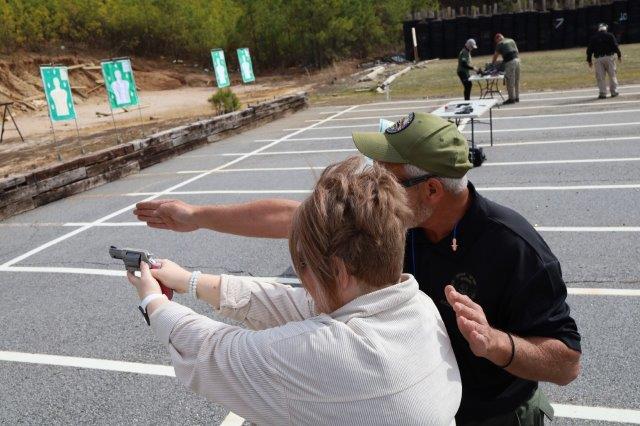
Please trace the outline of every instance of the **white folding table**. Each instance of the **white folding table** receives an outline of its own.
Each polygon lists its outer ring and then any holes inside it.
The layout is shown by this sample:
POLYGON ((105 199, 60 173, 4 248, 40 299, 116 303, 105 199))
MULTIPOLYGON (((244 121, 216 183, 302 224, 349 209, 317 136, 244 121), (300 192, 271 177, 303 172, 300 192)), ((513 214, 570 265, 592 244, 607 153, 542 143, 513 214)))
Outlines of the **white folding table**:
POLYGON ((480 124, 488 124, 490 128, 490 136, 491 146, 493 146, 493 134, 492 109, 498 102, 494 99, 483 99, 479 100, 459 101, 452 101, 436 109, 431 113, 453 122, 458 126, 463 119, 468 119, 471 123, 471 146, 475 149, 475 137, 474 130, 476 121, 480 124), (489 113, 489 121, 487 122, 477 120, 488 111, 489 113), (465 112, 469 107, 471 111, 465 112))
POLYGON ((483 76, 479 75, 474 75, 469 77, 469 82, 477 82, 480 89, 480 99, 485 99, 489 98, 493 99, 493 94, 498 94, 504 102, 504 98, 499 88, 499 84, 504 81, 504 75, 500 74, 496 75, 487 75, 483 76))

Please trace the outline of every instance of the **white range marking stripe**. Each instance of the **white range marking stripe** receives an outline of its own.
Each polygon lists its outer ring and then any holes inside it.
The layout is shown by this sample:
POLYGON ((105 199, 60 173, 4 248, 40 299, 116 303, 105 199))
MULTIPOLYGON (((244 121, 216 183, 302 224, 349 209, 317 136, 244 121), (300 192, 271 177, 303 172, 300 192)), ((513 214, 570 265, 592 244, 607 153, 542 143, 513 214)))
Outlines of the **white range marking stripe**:
MULTIPOLYGON (((169 377, 175 377, 175 371, 172 366, 153 364, 149 364, 110 360, 41 354, 20 352, 0 351, 0 361, 77 368, 100 370, 169 377)), ((576 406, 561 404, 552 404, 557 417, 630 423, 640 423, 640 410, 625 409, 602 407, 576 406)), ((228 426, 241 425, 245 420, 230 411, 221 425, 228 426)))
MULTIPOLYGON (((351 135, 347 136, 325 137, 319 137, 297 138, 293 138, 287 140, 289 141, 318 141, 335 140, 339 140, 346 139, 351 140, 352 136, 351 135)), ((256 142, 266 142, 273 141, 273 139, 258 139, 260 140, 256 140, 256 142)))
MULTIPOLYGON (((494 129, 492 133, 516 132, 539 131, 544 130, 557 130, 602 127, 610 127, 631 126, 640 125, 640 122, 619 122, 617 123, 594 124, 582 125, 560 126, 545 127, 525 128, 497 129, 494 129)), ((369 122, 368 124, 356 125, 334 126, 317 127, 312 129, 305 129, 308 130, 330 130, 352 128, 379 127, 378 123, 373 124, 369 122)), ((491 130, 476 130, 475 133, 489 133, 491 130)), ((301 131, 304 129, 283 129, 283 131, 292 131, 297 130, 301 131)), ((466 133, 471 134, 470 129, 463 132, 466 133)), ((486 117, 481 118, 486 120, 486 117)))
POLYGON ((624 423, 631 424, 640 424, 640 410, 601 407, 579 406, 560 404, 552 404, 556 417, 581 419, 624 423))
MULTIPOLYGON (((592 227, 588 226, 572 227, 567 227, 535 226, 536 229, 543 232, 640 232, 640 227, 628 226, 606 226, 592 227)), ((91 224, 91 222, 78 222, 56 223, 44 223, 34 222, 32 223, 18 223, 0 224, 0 228, 7 227, 82 227, 91 224)), ((93 226, 98 227, 142 227, 146 226, 146 222, 136 221, 130 222, 103 222, 93 226)), ((188 195, 192 195, 191 191, 188 195)), ((308 193, 306 191, 302 193, 308 193)))
POLYGON ((640 297, 640 289, 626 289, 604 288, 578 288, 570 287, 567 288, 568 294, 572 295, 585 296, 617 296, 636 297, 640 297))
POLYGON ((496 166, 533 165, 556 164, 570 164, 593 163, 622 162, 631 162, 640 161, 640 157, 630 157, 628 158, 616 158, 594 159, 583 159, 561 160, 550 160, 528 161, 506 162, 484 162, 482 166, 496 166))
MULTIPOLYGON (((532 131, 559 130, 574 129, 591 128, 614 127, 631 126, 635 126, 640 125, 640 122, 625 122, 623 123, 617 123, 595 124, 583 125, 561 126, 543 127, 527 128, 505 129, 494 129, 493 132, 498 133, 527 132, 532 131)), ((490 133, 490 130, 476 130, 475 133, 490 133)), ((464 132, 470 134, 470 131, 464 132)))
MULTIPOLYGON (((623 110, 618 110, 596 111, 571 113, 553 114, 526 115, 516 116, 495 116, 494 114, 493 120, 504 120, 527 119, 544 118, 561 117, 580 116, 593 115, 612 114, 631 113, 640 112, 640 109, 631 109, 623 110)), ((403 117, 407 114, 395 114, 397 115, 377 116, 354 117, 334 119, 333 121, 352 121, 369 119, 367 120, 384 118, 386 119, 403 117)), ((557 105, 553 106, 548 106, 552 108, 557 107, 566 107, 569 105, 557 105)), ((521 109, 537 109, 540 107, 525 107, 521 109)), ((322 120, 305 120, 305 122, 317 122, 322 120)), ((640 100, 636 101, 628 101, 626 102, 640 103, 640 100)), ((519 108, 510 108, 509 111, 513 110, 519 108)), ((498 110, 502 112, 507 110, 498 110)), ((578 105, 586 105, 584 104, 575 104, 578 105)), ((493 110, 495 114, 497 111, 493 110)))
POLYGON ((175 377, 174 367, 170 366, 119 361, 102 359, 84 358, 64 356, 4 351, 0 351, 0 361, 27 363, 91 369, 153 375, 175 377))
MULTIPOLYGON (((310 190, 279 190, 276 189, 272 190, 215 190, 177 191, 169 193, 165 193, 164 195, 197 195, 220 194, 307 194, 313 192, 310 190)), ((122 194, 125 196, 131 197, 146 196, 156 194, 152 192, 141 192, 137 193, 130 193, 122 194)))
MULTIPOLYGON (((587 163, 614 162, 631 162, 640 160, 640 157, 628 157, 626 158, 588 159, 558 160, 548 160, 513 162, 486 162, 482 165, 489 166, 537 165, 546 164, 587 163)), ((580 139, 564 140, 523 142, 494 144, 494 147, 528 145, 562 143, 610 142, 634 140, 640 140, 640 137, 622 137, 624 138, 580 139)), ((354 148, 346 148, 344 149, 306 150, 276 151, 262 152, 256 156, 282 155, 297 155, 354 152, 359 151, 354 148)), ((272 169, 270 170, 307 170, 308 167, 294 168, 272 169)), ((227 156, 239 156, 244 153, 226 153, 220 155, 227 156)), ((270 169, 249 169, 246 171, 267 171, 270 169)), ((321 169, 324 167, 314 165, 313 169, 321 169)), ((485 147, 489 147, 489 144, 479 144, 478 146, 485 147)))
MULTIPOLYGON (((251 152, 208 171, 195 176, 173 186, 163 191, 150 196, 141 201, 149 201, 194 182, 210 174, 228 167, 254 155, 272 147, 283 141, 300 133, 305 130, 311 129, 323 122, 318 122, 308 127, 287 135, 267 145, 261 147, 251 152)), ((90 224, 77 229, 39 246, 31 250, 0 265, 0 267, 7 267, 19 262, 50 247, 87 230, 100 223, 105 222, 114 217, 131 210, 135 207, 135 203, 110 214, 98 219, 90 224)), ((355 105, 344 110, 325 119, 325 122, 352 110, 359 105, 355 105)))
POLYGON ((611 103, 604 104, 599 102, 597 103, 584 103, 562 104, 556 104, 539 106, 539 105, 534 106, 520 107, 511 107, 511 106, 507 109, 502 110, 498 109, 498 111, 508 111, 527 110, 544 109, 551 108, 584 107, 610 107, 615 105, 619 105, 634 104, 640 103, 640 100, 630 100, 626 101, 615 101, 611 103))
MULTIPOLYGON (((93 226, 96 227, 120 227, 127 226, 125 227, 138 226, 146 226, 146 222, 103 222, 99 224, 93 226)), ((64 224, 61 226, 68 227, 81 227, 86 226, 90 224, 90 222, 69 222, 64 224)))
MULTIPOLYGON (((458 97, 450 98, 439 98, 416 100, 410 100, 388 101, 362 104, 361 107, 364 107, 380 105, 392 105, 410 103, 431 103, 433 102, 438 103, 447 102, 453 100, 465 101, 458 97)), ((532 97, 540 96, 539 100, 550 99, 544 97, 547 95, 551 95, 567 93, 593 92, 594 88, 584 88, 582 89, 561 90, 555 91, 529 92, 521 94, 521 98, 525 99, 532 97)), ((628 95, 632 95, 637 93, 622 93, 627 89, 631 89, 640 87, 640 85, 627 85, 618 87, 620 93, 628 95)), ((324 111, 319 114, 331 114, 337 111, 324 111)), ((589 99, 596 99, 596 96, 588 96, 589 99)), ((563 100, 567 98, 559 98, 563 100)), ((338 106, 333 107, 338 109, 338 106)), ((363 111, 359 109, 356 111, 363 111)))
MULTIPOLYGON (((221 170, 215 173, 245 172, 252 172, 275 171, 302 171, 323 170, 325 167, 308 166, 303 167, 278 167, 256 168, 238 168, 221 170)), ((202 171, 195 170, 193 171, 179 171, 175 174, 196 174, 204 172, 202 171)))
POLYGON ((470 120, 471 119, 466 118, 462 120, 461 120, 459 125, 458 126, 458 130, 461 132, 463 132, 466 126, 470 120))
POLYGON ((640 189, 640 184, 613 184, 609 185, 582 185, 560 186, 534 186, 496 187, 478 187, 477 190, 482 191, 550 191, 561 190, 559 191, 568 190, 591 190, 614 189, 640 189))
MULTIPOLYGON (((43 273, 52 274, 50 273, 84 275, 91 275, 126 278, 126 272, 121 270, 99 269, 95 269, 60 267, 10 266, 12 267, 0 267, 0 272, 43 273)), ((640 297, 640 289, 593 288, 585 288, 567 287, 568 294, 576 295, 599 296, 621 296, 640 297)), ((251 278, 259 280, 269 281, 296 286, 302 285, 297 277, 242 277, 245 278, 251 278)))
MULTIPOLYGON (((375 108, 357 109, 353 113, 370 112, 405 111, 418 110, 426 107, 429 105, 415 105, 411 106, 399 107, 375 108)), ((596 100, 597 96, 572 96, 568 97, 555 97, 528 99, 524 98, 520 102, 538 102, 564 100, 572 100, 581 99, 596 100)), ((453 100, 464 102, 464 100, 459 98, 443 98, 438 100, 426 101, 401 101, 398 103, 428 104, 432 103, 439 106, 453 100)), ((549 107, 557 107, 554 105, 538 105, 540 106, 526 107, 519 107, 505 106, 504 111, 513 110, 546 108, 549 107)), ((632 101, 615 101, 608 103, 601 101, 592 104, 590 103, 584 105, 606 106, 613 105, 624 102, 634 102, 632 101)), ((629 93, 625 93, 626 96, 639 95, 640 92, 631 92, 629 93)), ((371 104, 364 104, 360 106, 380 105, 376 103, 371 104)), ((321 112, 318 114, 329 114, 329 112, 321 112)), ((500 109, 500 103, 495 106, 500 109)), ((570 107, 576 104, 568 104, 570 107)))
POLYGON ((569 227, 562 227, 540 226, 534 226, 536 230, 543 232, 585 232, 589 233, 598 232, 640 232, 640 227, 626 226, 615 226, 589 227, 585 226, 569 227))
MULTIPOLYGON (((506 143, 494 143, 493 147, 514 146, 518 146, 556 144, 576 143, 611 142, 615 142, 635 140, 640 140, 640 136, 632 136, 628 137, 616 137, 608 138, 610 137, 594 138, 570 139, 535 141, 514 142, 506 143)), ((476 146, 485 147, 490 147, 490 144, 479 144, 476 146)))
MULTIPOLYGON (((608 142, 612 142, 636 140, 640 140, 640 136, 631 136, 627 137, 611 137, 591 138, 569 139, 549 140, 514 142, 495 142, 493 146, 498 147, 504 146, 535 145, 555 144, 576 143, 608 142)), ((311 141, 322 141, 345 140, 352 140, 352 136, 332 136, 330 137, 293 138, 287 140, 290 142, 311 141)), ((477 144, 477 146, 484 147, 490 147, 490 144, 477 144)), ((269 140, 259 140, 262 142, 268 142, 276 140, 274 138, 269 140)))
POLYGON ((241 426, 245 423, 245 419, 239 416, 232 412, 229 412, 227 416, 220 425, 221 426, 241 426))
MULTIPOLYGON (((351 152, 355 152, 358 150, 354 148, 348 148, 346 149, 338 149, 316 150, 309 150, 287 151, 276 151, 262 152, 254 155, 258 156, 279 155, 304 154, 329 153, 351 152)), ((242 155, 242 153, 225 153, 221 156, 237 156, 242 155)))
MULTIPOLYGON (((477 191, 555 191, 578 190, 592 190, 615 189, 640 189, 640 184, 607 184, 605 185, 581 185, 559 186, 521 186, 499 187, 477 187, 477 191)), ((272 190, 209 190, 187 191, 176 191, 162 194, 164 195, 188 195, 243 194, 304 194, 311 193, 311 190, 307 190, 297 189, 293 190, 285 189, 279 190, 276 189, 272 190)), ((133 197, 140 196, 147 196, 157 194, 153 192, 139 192, 133 193, 120 194, 123 196, 129 196, 133 197)))
MULTIPOLYGON (((126 277, 126 271, 122 270, 108 269, 90 269, 84 268, 62 267, 20 266, 11 266, 9 267, 0 267, 0 272, 14 272, 37 273, 53 273, 79 275, 92 275, 112 277, 126 277)), ((299 285, 300 281, 294 277, 272 277, 266 276, 262 277, 238 276, 242 278, 249 278, 286 284, 299 285)))

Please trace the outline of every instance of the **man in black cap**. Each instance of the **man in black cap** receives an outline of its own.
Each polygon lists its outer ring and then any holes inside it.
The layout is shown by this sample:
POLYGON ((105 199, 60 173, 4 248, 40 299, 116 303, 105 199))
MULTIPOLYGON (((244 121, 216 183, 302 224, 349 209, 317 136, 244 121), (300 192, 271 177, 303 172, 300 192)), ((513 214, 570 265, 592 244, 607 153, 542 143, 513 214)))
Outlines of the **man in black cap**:
MULTIPOLYGON (((415 216, 405 249, 404 271, 416 277, 421 289, 434 300, 443 319, 455 353, 462 379, 462 401, 456 419, 458 425, 541 425, 545 416, 552 418, 554 411, 538 387, 540 380, 565 385, 577 378, 580 367, 580 337, 566 301, 567 292, 558 261, 542 238, 522 216, 481 196, 465 176, 472 166, 469 160, 468 143, 454 124, 428 113, 411 113, 380 133, 353 133, 353 141, 360 152, 391 170, 405 187, 415 216)), ((227 206, 192 206, 174 199, 139 203, 134 213, 152 227, 182 231, 204 228, 241 235, 277 238, 286 238, 298 201, 274 199, 227 206)))
POLYGON ((607 31, 609 29, 605 23, 599 24, 598 31, 591 39, 587 49, 587 61, 591 69, 593 67, 592 56, 595 56, 595 73, 599 91, 599 99, 605 99, 607 91, 606 82, 606 76, 609 75, 610 85, 609 83, 611 97, 618 96, 617 88, 618 84, 616 73, 616 66, 614 54, 618 56, 618 61, 622 62, 622 56, 615 36, 607 31))

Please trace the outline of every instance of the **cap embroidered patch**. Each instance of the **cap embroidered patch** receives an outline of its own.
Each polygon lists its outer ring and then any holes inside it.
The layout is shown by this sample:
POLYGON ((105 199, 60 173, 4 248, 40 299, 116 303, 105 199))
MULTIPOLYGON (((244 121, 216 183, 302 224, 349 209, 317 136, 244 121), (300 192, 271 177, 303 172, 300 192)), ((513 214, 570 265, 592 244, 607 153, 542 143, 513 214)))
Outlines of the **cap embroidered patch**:
POLYGON ((391 126, 386 128, 385 133, 388 134, 395 134, 400 132, 408 127, 413 121, 415 116, 413 112, 407 116, 402 118, 395 123, 391 126))

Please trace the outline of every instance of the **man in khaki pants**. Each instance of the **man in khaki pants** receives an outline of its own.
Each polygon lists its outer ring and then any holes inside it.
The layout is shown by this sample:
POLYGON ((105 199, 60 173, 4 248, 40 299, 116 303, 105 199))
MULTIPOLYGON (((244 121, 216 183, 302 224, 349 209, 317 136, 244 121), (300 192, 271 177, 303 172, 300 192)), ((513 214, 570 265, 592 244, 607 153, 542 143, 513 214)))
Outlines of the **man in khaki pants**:
POLYGON ((607 32, 608 26, 603 23, 598 26, 598 33, 591 38, 587 51, 587 61, 590 68, 593 67, 592 56, 595 57, 595 70, 596 78, 599 90, 599 99, 606 99, 606 75, 609 74, 611 98, 618 96, 617 88, 618 84, 616 73, 616 65, 614 55, 617 55, 620 62, 622 61, 622 56, 617 41, 613 35, 607 32))
POLYGON ((499 33, 495 35, 496 49, 492 59, 492 63, 496 62, 499 55, 502 56, 505 67, 505 77, 508 93, 508 100, 502 104, 511 104, 519 102, 520 59, 518 58, 519 52, 515 41, 509 38, 505 38, 502 34, 499 33))

